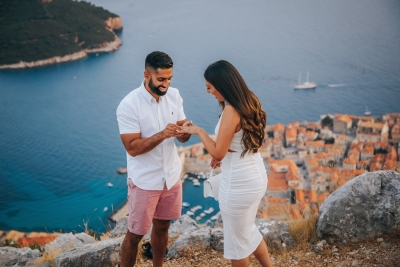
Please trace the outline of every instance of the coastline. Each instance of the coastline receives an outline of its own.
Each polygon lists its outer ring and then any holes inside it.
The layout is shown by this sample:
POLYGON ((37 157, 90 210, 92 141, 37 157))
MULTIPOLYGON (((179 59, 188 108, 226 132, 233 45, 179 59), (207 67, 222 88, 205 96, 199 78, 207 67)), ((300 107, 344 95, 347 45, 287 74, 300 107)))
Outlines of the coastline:
POLYGON ((109 52, 116 51, 122 45, 122 41, 115 35, 115 40, 112 42, 105 42, 99 45, 99 48, 89 49, 85 49, 81 51, 71 54, 63 56, 58 56, 46 59, 30 62, 26 62, 22 61, 18 63, 4 65, 0 65, 0 69, 16 69, 29 68, 46 66, 48 65, 74 61, 86 58, 90 53, 96 53, 109 52))

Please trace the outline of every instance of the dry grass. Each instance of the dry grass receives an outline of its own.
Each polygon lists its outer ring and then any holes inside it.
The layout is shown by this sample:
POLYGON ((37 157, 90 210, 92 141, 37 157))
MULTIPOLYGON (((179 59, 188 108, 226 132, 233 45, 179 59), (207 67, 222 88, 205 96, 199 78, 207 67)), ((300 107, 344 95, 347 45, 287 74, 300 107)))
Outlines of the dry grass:
POLYGON ((61 254, 62 251, 61 250, 57 250, 53 251, 53 250, 49 252, 43 252, 42 257, 38 259, 35 263, 36 264, 41 264, 46 262, 50 262, 51 263, 53 267, 55 267, 55 261, 54 261, 57 256, 61 254))
POLYGON ((315 213, 308 218, 302 218, 304 219, 290 221, 288 224, 289 226, 289 230, 291 235, 298 245, 300 245, 309 244, 315 242, 317 240, 316 233, 316 225, 318 218, 318 217, 315 213))

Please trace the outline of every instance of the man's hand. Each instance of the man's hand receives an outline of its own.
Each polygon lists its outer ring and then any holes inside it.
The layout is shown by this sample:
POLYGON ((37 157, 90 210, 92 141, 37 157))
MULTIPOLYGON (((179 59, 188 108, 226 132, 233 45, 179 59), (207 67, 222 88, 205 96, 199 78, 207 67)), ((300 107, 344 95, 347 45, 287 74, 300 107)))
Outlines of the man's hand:
POLYGON ((162 135, 164 139, 170 138, 172 137, 181 136, 180 129, 181 131, 182 127, 175 124, 169 123, 166 127, 162 132, 162 135))

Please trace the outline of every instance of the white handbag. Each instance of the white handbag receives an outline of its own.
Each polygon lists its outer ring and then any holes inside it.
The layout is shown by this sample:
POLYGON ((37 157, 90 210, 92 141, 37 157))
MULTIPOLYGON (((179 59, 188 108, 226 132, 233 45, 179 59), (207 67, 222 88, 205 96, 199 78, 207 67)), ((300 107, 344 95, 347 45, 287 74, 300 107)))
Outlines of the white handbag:
POLYGON ((218 201, 218 194, 220 182, 222 177, 222 173, 219 174, 214 176, 211 174, 213 174, 213 170, 211 170, 209 179, 205 180, 203 184, 204 188, 204 197, 214 197, 214 199, 218 201))

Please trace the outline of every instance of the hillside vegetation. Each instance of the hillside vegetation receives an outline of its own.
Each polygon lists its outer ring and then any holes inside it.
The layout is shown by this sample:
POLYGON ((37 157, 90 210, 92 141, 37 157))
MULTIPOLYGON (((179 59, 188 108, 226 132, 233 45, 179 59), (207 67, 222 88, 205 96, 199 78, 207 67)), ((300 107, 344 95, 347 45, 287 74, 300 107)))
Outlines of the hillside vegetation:
POLYGON ((90 3, 67 0, 54 0, 47 3, 43 3, 39 0, 6 0, 0 2, 0 65, 17 63, 21 61, 29 62, 51 58, 57 56, 63 56, 77 52, 89 48, 94 48, 103 43, 115 40, 115 36, 111 31, 106 28, 105 20, 118 16, 100 7, 96 7, 90 3))

